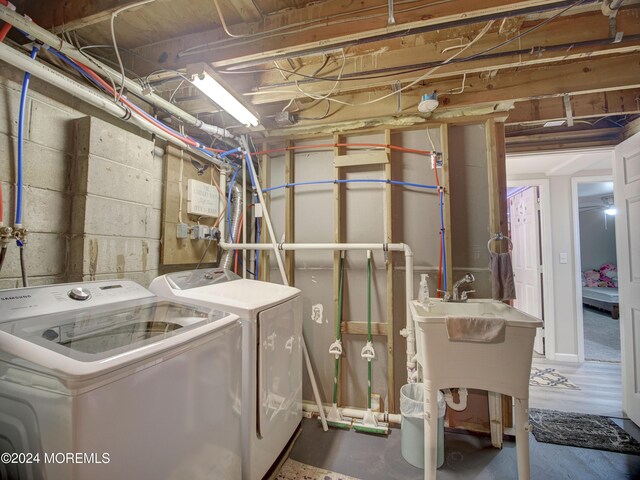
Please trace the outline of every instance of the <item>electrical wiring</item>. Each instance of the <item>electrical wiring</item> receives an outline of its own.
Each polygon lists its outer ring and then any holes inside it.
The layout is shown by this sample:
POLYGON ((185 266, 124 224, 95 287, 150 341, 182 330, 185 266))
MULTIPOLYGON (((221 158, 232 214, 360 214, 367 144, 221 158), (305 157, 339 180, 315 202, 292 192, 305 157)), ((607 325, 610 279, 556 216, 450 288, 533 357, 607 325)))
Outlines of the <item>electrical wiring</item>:
POLYGON ((322 116, 318 117, 311 117, 297 116, 298 120, 320 120, 324 119, 328 117, 331 109, 331 103, 328 99, 324 99, 327 103, 327 108, 325 112, 322 116))
POLYGON ((118 49, 115 32, 115 18, 121 13, 127 10, 150 3, 156 0, 143 0, 133 4, 127 5, 114 11, 111 15, 110 24, 111 36, 113 44, 114 51, 116 55, 120 69, 122 80, 120 89, 115 97, 116 102, 120 100, 124 92, 125 84, 125 75, 124 66, 118 49))
MULTIPOLYGON (((225 48, 234 47, 251 43, 273 37, 282 34, 281 32, 298 34, 315 28, 366 20, 374 18, 387 17, 386 5, 378 5, 361 9, 356 11, 336 13, 328 17, 292 23, 263 32, 252 34, 246 34, 239 36, 232 35, 228 32, 225 32, 232 38, 209 42, 191 47, 182 51, 176 55, 180 57, 202 53, 203 49, 208 50, 215 47, 220 48, 225 48), (353 15, 373 10, 377 10, 385 8, 385 13, 354 17, 353 15), (344 16, 350 17, 343 20, 331 20, 344 16), (234 41, 235 38, 245 38, 241 42, 234 41), (288 30, 293 30, 290 32, 285 32, 288 30)), ((409 12, 418 9, 430 6, 440 2, 429 1, 418 6, 398 11, 396 11, 396 14, 409 12)), ((395 0, 395 4, 399 5, 416 3, 420 0, 411 0, 399 1, 395 0)))
MULTIPOLYGON (((348 102, 328 97, 336 88, 337 83, 327 95, 323 96, 317 96, 303 92, 297 84, 298 91, 309 97, 317 99, 327 99, 333 102, 349 106, 364 106, 376 103, 398 94, 412 87, 418 83, 426 79, 441 67, 449 63, 469 48, 484 36, 488 31, 495 21, 492 20, 487 23, 477 35, 459 51, 411 82, 404 86, 390 93, 365 102, 357 103, 348 102)), ((299 93, 295 91, 284 91, 282 90, 277 93, 299 93)), ((254 92, 260 94, 273 94, 273 92, 254 92)))
MULTIPOLYGON (((124 96, 120 98, 119 102, 131 110, 169 135, 185 143, 204 154, 211 157, 216 153, 221 153, 223 150, 214 149, 202 146, 198 141, 187 135, 183 135, 152 116, 133 103, 124 96)), ((71 59, 51 47, 49 50, 55 55, 80 73, 105 92, 115 95, 113 88, 87 66, 71 59)))
POLYGON ((296 88, 304 95, 310 98, 317 100, 329 100, 330 94, 331 96, 339 84, 346 64, 346 58, 344 49, 342 49, 342 65, 338 74, 338 76, 331 90, 327 94, 323 95, 317 95, 308 93, 303 91, 298 84, 296 79, 296 88))
MULTIPOLYGON (((547 19, 517 35, 475 54, 456 60, 456 57, 469 47, 471 43, 461 46, 461 50, 457 54, 442 62, 425 64, 414 68, 399 69, 377 75, 370 75, 346 74, 342 76, 341 81, 351 81, 368 80, 391 77, 400 74, 407 74, 421 71, 427 68, 438 68, 449 63, 458 63, 471 61, 496 50, 521 38, 535 31, 562 15, 571 9, 585 2, 587 0, 578 0, 547 19)), ((287 73, 305 78, 311 81, 336 81, 336 76, 319 77, 315 75, 302 74, 302 73, 274 67, 265 69, 251 70, 220 70, 219 73, 228 74, 257 73, 275 70, 282 70, 287 73)), ((425 79, 427 77, 421 77, 413 83, 402 88, 408 88, 416 83, 425 79)), ((347 102, 343 102, 336 99, 329 100, 346 105, 353 106, 347 102)), ((277 93, 290 93, 294 94, 299 92, 282 90, 277 93)), ((273 94, 273 92, 262 91, 264 92, 254 92, 254 94, 273 94)), ((386 96, 389 97, 399 92, 396 91, 386 96)), ((427 76, 432 74, 434 70, 426 74, 427 76)), ((472 43, 478 40, 480 38, 475 38, 472 43)), ((380 99, 387 98, 382 96, 380 99)), ((379 101, 377 98, 373 101, 379 101)))
POLYGON ((217 13, 222 25, 225 32, 229 37, 236 38, 244 38, 250 35, 247 34, 239 34, 241 35, 233 34, 231 33, 228 28, 225 20, 217 0, 213 0, 217 13))

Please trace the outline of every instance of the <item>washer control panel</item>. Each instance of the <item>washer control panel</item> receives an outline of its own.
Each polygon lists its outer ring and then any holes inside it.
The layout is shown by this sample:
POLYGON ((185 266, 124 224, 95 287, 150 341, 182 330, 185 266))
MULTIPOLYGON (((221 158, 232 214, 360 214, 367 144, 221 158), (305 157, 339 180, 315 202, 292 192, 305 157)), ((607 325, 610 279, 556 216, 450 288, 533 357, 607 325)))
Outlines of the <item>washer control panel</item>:
POLYGON ((110 280, 106 281, 51 285, 7 290, 0 290, 0 322, 16 320, 38 315, 43 315, 76 310, 84 308, 111 304, 115 302, 121 302, 156 297, 150 291, 135 282, 127 280, 110 280))
POLYGON ((87 300, 91 297, 91 293, 88 288, 80 287, 76 287, 71 289, 68 293, 68 295, 71 299, 79 301, 83 301, 87 300))
POLYGON ((202 269, 178 272, 171 273, 166 275, 167 280, 171 288, 178 290, 184 290, 228 282, 240 279, 241 277, 230 270, 217 268, 211 268, 207 269, 202 269))

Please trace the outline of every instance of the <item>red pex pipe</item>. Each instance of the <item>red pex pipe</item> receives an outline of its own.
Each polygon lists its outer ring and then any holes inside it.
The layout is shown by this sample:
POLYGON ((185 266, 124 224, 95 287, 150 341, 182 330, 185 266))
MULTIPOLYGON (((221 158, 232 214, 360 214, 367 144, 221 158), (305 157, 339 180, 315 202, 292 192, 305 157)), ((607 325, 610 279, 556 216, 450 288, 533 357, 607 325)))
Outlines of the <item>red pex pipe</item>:
MULTIPOLYGON (((152 122, 144 111, 134 104, 126 99, 121 97, 120 101, 137 113, 149 122, 155 125, 166 133, 179 140, 183 141, 191 146, 205 148, 206 150, 218 153, 223 152, 223 150, 214 149, 202 146, 199 143, 188 137, 179 135, 169 129, 160 122, 152 122)), ((114 91, 113 88, 91 69, 82 63, 74 61, 78 66, 102 86, 106 90, 113 95, 114 91)))
MULTIPOLYGON (((12 25, 8 23, 5 23, 0 30, 0 42, 4 41, 4 40, 11 29, 12 25)), ((15 6, 14 6, 7 1, 9 0, 0 0, 0 4, 5 5, 3 6, 9 7, 13 10, 15 10, 15 6)))

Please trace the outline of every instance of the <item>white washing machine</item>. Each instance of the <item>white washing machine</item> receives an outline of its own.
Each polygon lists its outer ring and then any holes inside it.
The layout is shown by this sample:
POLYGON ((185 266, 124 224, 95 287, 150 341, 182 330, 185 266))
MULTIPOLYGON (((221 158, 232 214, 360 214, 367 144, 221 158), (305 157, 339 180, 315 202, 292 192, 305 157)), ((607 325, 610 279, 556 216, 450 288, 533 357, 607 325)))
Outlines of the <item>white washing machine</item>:
POLYGON ((176 479, 238 479, 241 475, 240 405, 241 401, 241 326, 236 315, 160 299, 132 281, 118 280, 26 288, 0 291, 0 453, 5 454, 0 462, 0 478, 9 480, 44 479, 51 480, 176 479))
POLYGON ((301 422, 302 414, 302 302, 298 288, 241 278, 229 271, 215 268, 173 273, 156 278, 149 288, 158 295, 204 306, 223 309, 239 316, 243 326, 243 343, 242 476, 243 480, 261 480, 283 451, 301 422))

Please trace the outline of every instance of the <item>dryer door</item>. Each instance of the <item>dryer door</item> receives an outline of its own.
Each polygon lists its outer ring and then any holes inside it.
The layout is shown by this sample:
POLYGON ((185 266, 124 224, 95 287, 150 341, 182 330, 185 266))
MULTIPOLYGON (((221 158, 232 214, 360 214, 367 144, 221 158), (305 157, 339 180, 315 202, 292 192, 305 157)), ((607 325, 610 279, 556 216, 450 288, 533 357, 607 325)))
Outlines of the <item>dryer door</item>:
POLYGON ((299 296, 291 300, 261 312, 258 317, 258 335, 259 343, 257 364, 258 378, 257 433, 260 438, 270 437, 274 430, 292 432, 301 420, 302 402, 302 302, 299 296))

